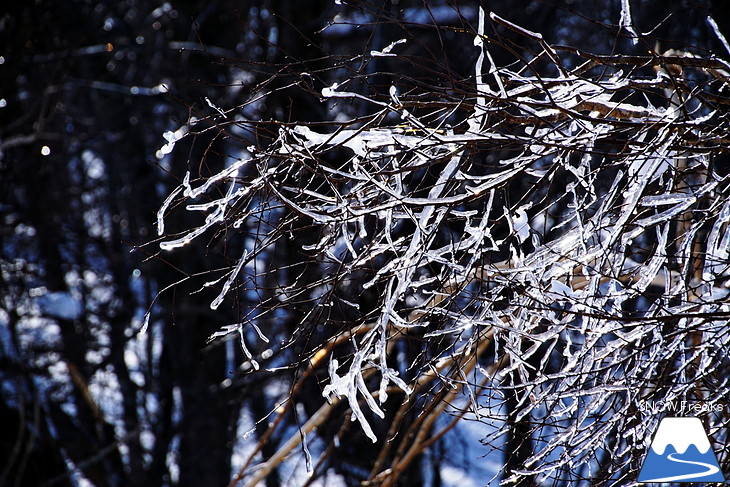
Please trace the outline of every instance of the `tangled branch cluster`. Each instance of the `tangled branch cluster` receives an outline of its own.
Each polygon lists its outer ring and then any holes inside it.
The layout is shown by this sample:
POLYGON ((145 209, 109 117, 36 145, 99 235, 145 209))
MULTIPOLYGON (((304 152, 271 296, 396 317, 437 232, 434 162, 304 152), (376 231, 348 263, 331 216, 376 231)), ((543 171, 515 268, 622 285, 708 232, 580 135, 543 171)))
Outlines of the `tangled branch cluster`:
MULTIPOLYGON (((373 426, 389 394, 405 397, 395 418, 416 406, 423 413, 398 442, 386 442, 369 481, 390 486, 407 465, 467 413, 488 422, 505 415, 493 402, 507 391, 515 398, 511 421, 525 421, 539 447, 504 480, 553 476, 580 466, 614 479, 635 476, 636 460, 656 422, 641 419, 636 404, 648 399, 722 401, 730 392, 728 377, 730 258, 730 187, 722 156, 728 144, 727 95, 730 67, 726 61, 679 52, 602 56, 546 43, 541 36, 493 15, 490 19, 540 49, 536 57, 505 67, 493 65, 483 11, 473 42, 479 51, 471 94, 401 92, 396 83, 383 97, 348 90, 348 80, 320 90, 323 102, 358 102, 371 108, 367 117, 320 127, 305 123, 279 124, 277 137, 212 177, 192 182, 190 172, 159 212, 159 232, 167 237, 164 222, 173 203, 206 215, 203 223, 161 242, 164 250, 180 247, 210 230, 253 233, 235 264, 209 286, 217 288, 214 310, 231 291, 253 298, 256 312, 223 332, 238 331, 251 366, 259 368, 247 329, 266 340, 278 332, 264 328, 282 310, 297 310, 301 325, 288 340, 323 337, 308 344, 303 379, 324 362, 329 371, 322 393, 327 400, 293 437, 247 479, 254 486, 330 416, 335 405, 346 400, 351 416, 374 443, 379 438, 373 426), (401 343, 419 343, 422 351, 415 363, 402 364, 396 358, 401 343), (276 266, 283 245, 307 241, 295 249, 294 261, 276 266), (436 419, 446 411, 456 418, 435 432, 436 419), (376 306, 358 300, 367 292, 378 297, 376 306)), ((728 425, 729 417, 723 415, 707 418, 712 432, 728 425)), ((499 422, 493 438, 493 442, 511 426, 499 422)), ((396 418, 387 434, 391 439, 399 429, 396 418)))

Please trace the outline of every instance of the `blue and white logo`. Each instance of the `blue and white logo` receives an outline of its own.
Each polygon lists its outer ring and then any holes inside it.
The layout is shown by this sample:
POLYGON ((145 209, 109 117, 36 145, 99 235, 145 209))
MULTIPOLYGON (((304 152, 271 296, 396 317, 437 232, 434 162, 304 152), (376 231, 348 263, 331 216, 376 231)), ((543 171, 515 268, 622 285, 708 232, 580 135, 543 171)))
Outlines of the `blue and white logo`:
POLYGON ((696 417, 664 417, 660 423, 638 478, 638 482, 725 482, 715 455, 700 419, 696 417))

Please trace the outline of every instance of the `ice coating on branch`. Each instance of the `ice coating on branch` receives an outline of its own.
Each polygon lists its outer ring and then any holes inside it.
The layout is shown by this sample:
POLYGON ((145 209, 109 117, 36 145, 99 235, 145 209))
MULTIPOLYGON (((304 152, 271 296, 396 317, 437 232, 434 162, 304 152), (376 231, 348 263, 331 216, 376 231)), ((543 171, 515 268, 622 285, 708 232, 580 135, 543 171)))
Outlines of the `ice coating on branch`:
POLYGON ((718 25, 714 19, 710 15, 706 19, 708 23, 712 28, 716 35, 723 45, 727 53, 730 53, 730 44, 720 30, 718 25))
POLYGON ((266 180, 276 169, 272 168, 264 174, 252 181, 249 186, 239 187, 235 180, 239 170, 251 161, 247 159, 241 159, 219 173, 207 179, 205 183, 194 189, 189 181, 191 173, 187 172, 182 185, 174 190, 165 201, 158 212, 158 233, 162 234, 164 230, 164 214, 170 204, 182 189, 184 198, 194 199, 206 193, 217 183, 228 180, 227 189, 224 196, 204 203, 187 205, 187 210, 209 212, 206 216, 203 224, 187 232, 182 236, 176 239, 161 242, 159 247, 163 250, 170 250, 187 245, 209 229, 224 222, 226 215, 226 210, 237 201, 263 186, 266 180))
POLYGON ((339 83, 335 83, 331 85, 331 86, 323 88, 321 92, 323 97, 327 98, 337 96, 337 92, 336 91, 339 86, 339 83))
POLYGON ((641 199, 640 205, 650 207, 667 205, 682 204, 688 201, 695 201, 697 196, 686 193, 666 193, 666 194, 646 196, 641 199))
POLYGON ((396 56, 396 54, 391 52, 395 46, 408 42, 405 38, 397 40, 391 43, 380 51, 374 50, 370 51, 370 55, 374 57, 381 57, 396 56))
POLYGON ((163 136, 167 142, 157 151, 156 156, 158 159, 162 159, 166 155, 171 153, 174 149, 176 143, 180 140, 187 135, 188 131, 187 127, 182 127, 174 131, 166 131, 163 136))
MULTIPOLYGON (((703 279, 708 282, 713 283, 716 278, 723 276, 728 276, 730 273, 730 266, 726 265, 730 258, 730 224, 730 199, 724 203, 718 218, 715 222, 708 236, 705 263, 703 270, 703 279)), ((709 291, 712 292, 712 284, 709 291)))

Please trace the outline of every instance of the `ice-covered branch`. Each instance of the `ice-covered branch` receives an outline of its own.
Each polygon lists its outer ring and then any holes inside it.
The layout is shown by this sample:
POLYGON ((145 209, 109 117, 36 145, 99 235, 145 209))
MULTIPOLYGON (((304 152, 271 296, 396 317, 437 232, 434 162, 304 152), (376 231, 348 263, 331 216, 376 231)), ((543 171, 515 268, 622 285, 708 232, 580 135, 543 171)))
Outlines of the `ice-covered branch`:
MULTIPOLYGON (((251 154, 194 186, 187 177, 165 202, 158 215, 163 251, 181 247, 215 229, 234 233, 249 220, 266 220, 266 238, 254 238, 219 282, 212 308, 234 293, 247 294, 257 308, 271 314, 296 312, 305 317, 290 338, 325 333, 326 346, 314 347, 312 364, 329 363, 329 377, 321 393, 335 405, 345 401, 354 419, 373 443, 381 439, 376 422, 385 417, 387 394, 424 394, 422 384, 440 378, 444 388, 470 391, 475 412, 480 408, 474 395, 487 386, 465 378, 485 356, 501 369, 488 380, 508 384, 516 397, 517 419, 541 412, 554 412, 557 433, 525 468, 524 475, 548 475, 572 462, 586 462, 598 432, 619 426, 610 416, 619 398, 635 394, 651 397, 658 385, 681 376, 684 382, 704 380, 713 372, 676 363, 705 364, 714 352, 698 344, 685 351, 689 330, 717 337, 716 347, 728 347, 730 336, 724 331, 730 282, 728 239, 730 181, 711 161, 726 148, 729 130, 716 81, 728 64, 720 59, 689 56, 607 56, 551 45, 544 37, 493 14, 489 19, 540 48, 538 56, 558 77, 539 76, 531 69, 496 66, 487 45, 486 13, 480 10, 474 43, 479 49, 471 88, 459 101, 444 93, 428 93, 439 100, 426 104, 413 92, 376 95, 343 90, 347 79, 320 90, 324 101, 363 103, 377 111, 371 116, 323 126, 295 122, 281 125, 268 143, 251 149, 251 154), (183 209, 203 216, 203 223, 168 238, 166 214, 183 209), (412 340, 425 343, 422 362, 393 366, 395 343, 412 340), (258 297, 264 273, 281 283, 273 297, 258 297), (257 273, 258 257, 268 255, 270 267, 257 273), (298 256, 277 264, 282 247, 298 256), (607 418, 591 422, 587 409, 607 418), (681 68, 670 72, 663 67, 675 64, 681 68), (464 373, 444 372, 449 366, 464 373), (487 86, 492 74, 496 89, 487 86)), ((623 1, 619 26, 636 39, 628 1, 623 1)), ((398 473, 419 449, 403 446, 393 466, 398 473)), ((307 435, 333 408, 325 405, 302 429, 307 435)), ((446 407, 444 401, 423 418, 430 425, 446 407)), ((285 444, 267 469, 294 448, 296 441, 285 444)), ((397 41, 371 56, 393 57, 397 41)))

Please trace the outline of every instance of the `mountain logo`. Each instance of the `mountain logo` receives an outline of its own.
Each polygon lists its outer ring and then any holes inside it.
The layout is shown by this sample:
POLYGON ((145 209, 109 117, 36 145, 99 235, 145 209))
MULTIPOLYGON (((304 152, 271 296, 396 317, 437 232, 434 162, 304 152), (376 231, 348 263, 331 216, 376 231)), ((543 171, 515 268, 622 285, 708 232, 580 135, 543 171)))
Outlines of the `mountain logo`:
POLYGON ((638 482, 725 482, 724 477, 720 470, 716 457, 700 419, 696 417, 664 417, 660 423, 638 478, 638 482))

